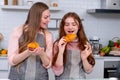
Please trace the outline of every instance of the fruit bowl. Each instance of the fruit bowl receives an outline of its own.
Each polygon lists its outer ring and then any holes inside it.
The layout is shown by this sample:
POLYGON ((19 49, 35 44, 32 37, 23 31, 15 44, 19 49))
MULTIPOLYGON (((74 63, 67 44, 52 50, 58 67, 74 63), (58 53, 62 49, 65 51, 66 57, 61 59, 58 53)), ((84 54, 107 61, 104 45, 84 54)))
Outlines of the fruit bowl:
POLYGON ((7 50, 5 49, 1 49, 0 52, 0 56, 5 57, 7 56, 7 50))

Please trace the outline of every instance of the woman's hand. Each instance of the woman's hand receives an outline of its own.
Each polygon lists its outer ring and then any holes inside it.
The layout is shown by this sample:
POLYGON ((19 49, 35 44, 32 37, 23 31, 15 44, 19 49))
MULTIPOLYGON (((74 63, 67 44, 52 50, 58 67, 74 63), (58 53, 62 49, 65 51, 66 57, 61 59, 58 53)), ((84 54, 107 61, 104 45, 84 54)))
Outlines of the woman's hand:
POLYGON ((91 45, 87 44, 86 46, 85 44, 85 48, 82 52, 81 50, 81 56, 82 60, 88 59, 87 58, 92 52, 92 50, 91 45))
POLYGON ((63 36, 59 41, 58 43, 59 51, 62 53, 64 53, 65 47, 67 43, 65 39, 64 38, 63 36))
POLYGON ((44 53, 44 48, 40 47, 37 48, 33 50, 34 51, 29 50, 29 53, 35 56, 35 55, 39 55, 44 53))

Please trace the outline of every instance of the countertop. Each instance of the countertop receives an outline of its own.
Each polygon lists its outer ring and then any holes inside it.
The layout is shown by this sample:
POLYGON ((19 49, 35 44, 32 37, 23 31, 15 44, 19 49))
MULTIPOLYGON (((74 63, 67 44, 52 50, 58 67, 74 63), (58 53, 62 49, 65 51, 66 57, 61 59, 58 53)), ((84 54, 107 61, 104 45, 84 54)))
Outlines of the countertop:
POLYGON ((103 59, 105 61, 110 61, 108 60, 113 61, 117 61, 115 60, 120 61, 120 57, 114 56, 104 56, 94 55, 95 59, 103 59))
POLYGON ((5 56, 0 56, 0 59, 7 58, 6 56, 4 57, 5 56))
MULTIPOLYGON (((107 60, 107 61, 111 60, 109 61, 115 61, 113 60, 117 61, 115 60, 120 61, 120 57, 112 56, 106 56, 94 55, 94 58, 97 59, 101 59, 105 61, 107 60)), ((0 59, 7 59, 7 57, 2 57, 1 55, 0 59)))

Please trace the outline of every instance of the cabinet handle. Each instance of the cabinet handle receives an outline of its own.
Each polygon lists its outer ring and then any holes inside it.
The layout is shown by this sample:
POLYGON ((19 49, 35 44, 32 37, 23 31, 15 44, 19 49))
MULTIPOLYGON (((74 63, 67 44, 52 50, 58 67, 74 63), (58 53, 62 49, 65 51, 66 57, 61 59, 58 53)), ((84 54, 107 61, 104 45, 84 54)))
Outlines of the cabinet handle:
POLYGON ((117 72, 117 70, 107 70, 107 72, 117 72))

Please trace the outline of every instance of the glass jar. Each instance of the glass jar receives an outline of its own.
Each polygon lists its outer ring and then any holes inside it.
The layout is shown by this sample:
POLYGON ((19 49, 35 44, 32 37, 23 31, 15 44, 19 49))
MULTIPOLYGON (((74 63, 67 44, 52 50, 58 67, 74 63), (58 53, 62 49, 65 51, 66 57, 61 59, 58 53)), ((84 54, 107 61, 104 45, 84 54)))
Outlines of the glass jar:
POLYGON ((52 0, 51 2, 51 6, 54 7, 58 7, 59 5, 59 4, 58 0, 52 0))
POLYGON ((98 55, 99 53, 100 47, 99 40, 90 40, 92 47, 93 53, 94 55, 98 55))
POLYGON ((13 5, 18 5, 18 0, 13 0, 13 5))
POLYGON ((8 0, 4 0, 4 5, 8 5, 8 0))

